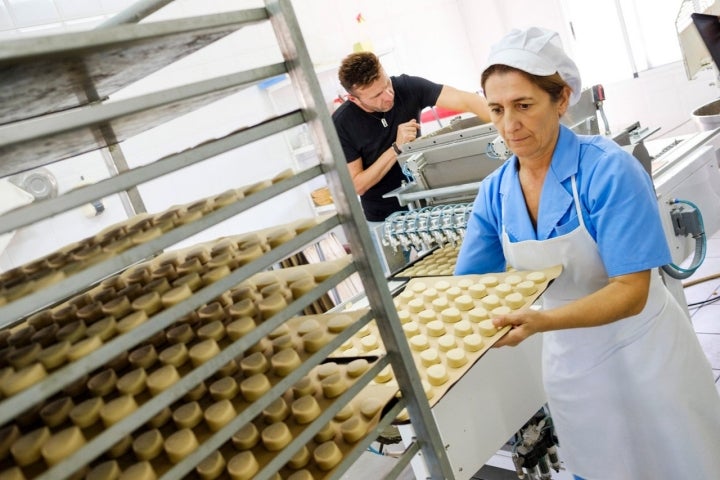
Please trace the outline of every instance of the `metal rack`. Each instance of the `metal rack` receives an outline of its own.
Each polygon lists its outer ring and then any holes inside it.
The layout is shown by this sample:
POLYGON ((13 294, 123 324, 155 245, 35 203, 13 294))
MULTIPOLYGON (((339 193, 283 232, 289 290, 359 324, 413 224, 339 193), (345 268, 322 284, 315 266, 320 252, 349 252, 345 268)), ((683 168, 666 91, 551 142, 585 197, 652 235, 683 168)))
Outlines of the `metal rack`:
POLYGON ((266 0, 265 7, 188 19, 132 25, 115 25, 94 31, 6 42, 0 56, 0 92, 12 92, 10 97, 0 95, 0 104, 11 106, 0 113, 0 178, 120 142, 136 133, 267 78, 288 72, 303 107, 143 166, 122 172, 112 178, 15 210, 0 217, 0 234, 17 229, 112 193, 127 191, 139 184, 304 123, 310 127, 321 165, 308 168, 263 190, 94 265, 37 292, 0 306, 0 329, 16 327, 36 311, 83 292, 104 279, 154 255, 182 239, 263 203, 322 174, 327 178, 338 213, 214 283, 195 292, 190 298, 160 312, 131 332, 116 337, 88 355, 70 363, 25 390, 0 402, 0 428, 29 408, 39 404, 122 352, 127 351, 257 272, 264 270, 341 224, 352 247, 354 261, 221 352, 210 361, 199 366, 131 414, 93 438, 84 447, 35 478, 46 479, 68 478, 98 457, 113 444, 147 422, 199 382, 207 378, 354 272, 360 274, 371 311, 333 340, 185 458, 163 474, 164 479, 183 478, 208 455, 323 360, 366 323, 375 318, 387 353, 254 478, 272 478, 278 470, 386 365, 391 364, 403 397, 341 462, 330 478, 339 478, 401 410, 406 407, 418 438, 399 460, 390 475, 398 474, 420 450, 433 479, 451 479, 453 474, 411 356, 383 274, 350 179, 338 141, 290 0, 266 0), (104 102, 106 94, 186 55, 186 45, 200 48, 243 26, 269 20, 286 61, 125 100, 104 102), (98 96, 77 94, 88 89, 76 83, 78 68, 98 96))

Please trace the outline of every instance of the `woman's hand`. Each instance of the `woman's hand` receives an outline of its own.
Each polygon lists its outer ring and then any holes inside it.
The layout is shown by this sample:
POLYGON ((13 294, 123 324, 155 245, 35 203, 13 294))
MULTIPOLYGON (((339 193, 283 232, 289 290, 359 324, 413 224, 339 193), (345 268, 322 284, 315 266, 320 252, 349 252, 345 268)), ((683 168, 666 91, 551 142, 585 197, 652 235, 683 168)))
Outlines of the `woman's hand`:
POLYGON ((543 317, 545 313, 531 309, 524 309, 510 314, 498 316, 493 318, 493 324, 499 329, 504 327, 510 325, 511 329, 493 345, 494 347, 509 346, 515 346, 538 331, 534 327, 543 317))

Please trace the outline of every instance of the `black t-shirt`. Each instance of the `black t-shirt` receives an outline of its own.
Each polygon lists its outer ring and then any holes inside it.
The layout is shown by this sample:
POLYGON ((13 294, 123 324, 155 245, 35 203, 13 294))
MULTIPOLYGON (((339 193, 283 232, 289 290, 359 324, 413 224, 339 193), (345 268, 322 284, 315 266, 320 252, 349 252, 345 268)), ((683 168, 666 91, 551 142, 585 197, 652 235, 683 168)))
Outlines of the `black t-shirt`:
MULTIPOLYGON (((368 113, 350 101, 344 102, 332 115, 333 120, 348 163, 362 157, 363 168, 366 169, 379 158, 381 154, 391 147, 396 138, 399 124, 404 123, 414 118, 419 122, 421 110, 427 107, 434 106, 442 89, 442 85, 427 80, 422 77, 403 75, 391 78, 395 94, 393 108, 383 115, 388 125, 384 128, 381 121, 383 114, 375 112, 368 113)), ((382 221, 393 212, 408 209, 399 205, 396 197, 383 198, 384 194, 400 187, 405 177, 397 161, 382 179, 361 196, 361 202, 367 221, 382 221)))

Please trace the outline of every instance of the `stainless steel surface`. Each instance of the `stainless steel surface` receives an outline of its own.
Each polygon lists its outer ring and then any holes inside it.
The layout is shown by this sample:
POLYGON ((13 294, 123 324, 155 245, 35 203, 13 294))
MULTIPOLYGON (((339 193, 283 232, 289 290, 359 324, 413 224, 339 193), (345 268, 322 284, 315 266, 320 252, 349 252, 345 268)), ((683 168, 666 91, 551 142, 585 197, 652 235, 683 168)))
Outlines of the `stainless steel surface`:
POLYGON ((109 141, 120 141, 261 81, 286 71, 282 63, 271 65, 169 89, 124 100, 87 106, 66 112, 54 113, 42 117, 15 122, 0 127, 0 177, 45 165, 66 158, 107 146, 109 141), (112 135, 107 135, 104 129, 112 129, 112 135))
POLYGON ((143 24, 124 25, 86 32, 79 32, 4 41, 0 56, 0 124, 12 122, 74 107, 88 103, 83 83, 89 82, 101 99, 136 81, 245 26, 268 19, 265 9, 251 9, 245 11, 224 13, 193 18, 143 24))

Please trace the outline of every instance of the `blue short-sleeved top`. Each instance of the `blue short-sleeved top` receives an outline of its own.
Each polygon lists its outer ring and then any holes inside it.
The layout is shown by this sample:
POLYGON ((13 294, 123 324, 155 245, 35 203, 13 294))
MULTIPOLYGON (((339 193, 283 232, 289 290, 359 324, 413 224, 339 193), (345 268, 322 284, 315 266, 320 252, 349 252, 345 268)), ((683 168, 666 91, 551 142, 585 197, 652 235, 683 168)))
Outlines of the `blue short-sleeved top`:
POLYGON ((545 178, 539 206, 537 230, 533 226, 526 207, 518 176, 518 158, 513 156, 482 181, 474 204, 456 266, 456 275, 476 273, 501 272, 506 268, 501 241, 503 224, 511 242, 550 239, 570 232, 579 226, 577 215, 573 200, 571 177, 575 175, 585 225, 596 242, 609 277, 632 273, 671 263, 671 256, 659 214, 659 210, 652 180, 639 161, 611 140, 601 136, 580 136, 561 124, 558 140, 549 170, 545 178))

